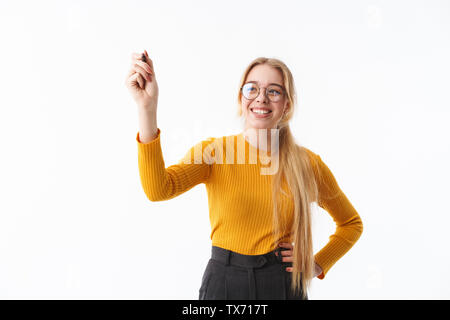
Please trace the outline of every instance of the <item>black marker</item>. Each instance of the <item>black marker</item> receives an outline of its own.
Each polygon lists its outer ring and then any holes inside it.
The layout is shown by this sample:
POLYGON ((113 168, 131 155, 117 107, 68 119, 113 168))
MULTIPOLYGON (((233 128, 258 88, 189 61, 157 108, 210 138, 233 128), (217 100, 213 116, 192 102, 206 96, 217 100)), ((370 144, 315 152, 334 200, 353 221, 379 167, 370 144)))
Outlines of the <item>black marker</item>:
MULTIPOLYGON (((146 62, 146 58, 144 53, 142 53, 141 56, 141 61, 146 62)), ((143 79, 144 83, 144 87, 142 89, 146 88, 145 87, 145 81, 147 80, 143 79)))

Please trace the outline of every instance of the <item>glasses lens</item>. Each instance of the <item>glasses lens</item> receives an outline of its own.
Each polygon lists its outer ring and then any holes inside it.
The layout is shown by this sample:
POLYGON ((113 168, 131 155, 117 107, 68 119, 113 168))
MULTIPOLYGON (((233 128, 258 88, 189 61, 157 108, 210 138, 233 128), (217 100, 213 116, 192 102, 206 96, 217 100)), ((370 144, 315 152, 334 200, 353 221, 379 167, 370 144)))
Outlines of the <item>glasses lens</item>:
POLYGON ((258 88, 256 84, 250 83, 248 83, 243 86, 242 93, 246 99, 253 99, 257 97, 258 93, 258 88))
POLYGON ((269 86, 267 89, 267 94, 270 100, 274 102, 278 101, 281 99, 282 95, 282 90, 280 87, 276 86, 269 86))
MULTIPOLYGON (((243 86, 242 91, 242 95, 243 93, 244 97, 250 100, 255 98, 258 96, 259 90, 257 84, 252 83, 248 83, 243 86)), ((267 87, 267 95, 270 100, 274 102, 276 102, 280 100, 283 94, 283 90, 280 87, 272 85, 272 86, 267 87)))

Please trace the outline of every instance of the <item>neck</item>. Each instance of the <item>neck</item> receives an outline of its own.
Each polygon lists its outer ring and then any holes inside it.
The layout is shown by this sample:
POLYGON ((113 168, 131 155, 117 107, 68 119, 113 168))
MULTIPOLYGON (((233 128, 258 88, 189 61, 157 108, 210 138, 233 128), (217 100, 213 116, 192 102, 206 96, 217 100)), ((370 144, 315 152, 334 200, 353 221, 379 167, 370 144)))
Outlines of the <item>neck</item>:
POLYGON ((278 137, 279 129, 270 129, 272 128, 262 129, 246 128, 243 133, 244 137, 253 147, 266 151, 270 153, 272 149, 276 152, 278 149, 278 137))

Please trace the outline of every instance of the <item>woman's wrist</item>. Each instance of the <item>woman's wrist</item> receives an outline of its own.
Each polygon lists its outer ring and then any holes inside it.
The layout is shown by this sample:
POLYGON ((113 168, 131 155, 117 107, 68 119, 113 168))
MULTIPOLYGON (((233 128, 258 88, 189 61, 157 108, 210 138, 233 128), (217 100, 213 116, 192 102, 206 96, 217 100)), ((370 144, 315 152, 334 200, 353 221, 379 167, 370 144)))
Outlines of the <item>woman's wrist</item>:
POLYGON ((315 264, 315 273, 314 277, 316 277, 321 274, 322 274, 323 271, 321 267, 316 263, 315 264))

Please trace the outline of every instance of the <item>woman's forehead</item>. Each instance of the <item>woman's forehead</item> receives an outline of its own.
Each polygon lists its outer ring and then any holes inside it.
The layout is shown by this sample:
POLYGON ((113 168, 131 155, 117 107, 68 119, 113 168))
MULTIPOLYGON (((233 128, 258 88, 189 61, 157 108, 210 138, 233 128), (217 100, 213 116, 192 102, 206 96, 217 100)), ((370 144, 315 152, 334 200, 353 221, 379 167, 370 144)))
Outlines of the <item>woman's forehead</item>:
POLYGON ((246 83, 254 83, 258 85, 258 86, 262 86, 262 85, 266 84, 267 86, 274 85, 282 87, 284 86, 280 83, 273 82, 269 83, 265 82, 255 81, 249 80, 251 81, 246 81, 246 83))
POLYGON ((282 85, 282 77, 277 69, 273 68, 269 66, 261 65, 257 65, 248 73, 247 77, 246 82, 253 82, 259 85, 268 85, 273 84, 282 85))

